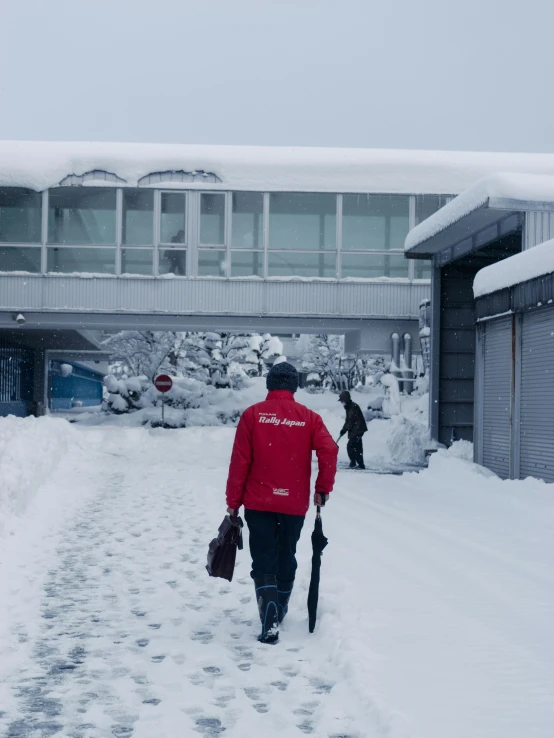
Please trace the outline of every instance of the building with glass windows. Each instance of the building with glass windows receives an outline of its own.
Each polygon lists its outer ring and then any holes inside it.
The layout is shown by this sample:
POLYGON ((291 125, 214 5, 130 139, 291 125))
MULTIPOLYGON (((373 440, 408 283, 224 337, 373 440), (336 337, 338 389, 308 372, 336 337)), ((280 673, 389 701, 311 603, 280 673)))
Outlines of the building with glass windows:
POLYGON ((97 349, 93 331, 134 328, 187 330, 204 329, 344 333, 350 351, 388 352, 391 332, 412 332, 416 344, 419 303, 430 296, 430 261, 405 259, 403 247, 407 232, 484 174, 503 169, 554 173, 554 156, 330 149, 74 143, 0 142, 0 338, 5 346, 16 340, 30 351, 36 331, 37 350, 48 351, 48 336, 63 335, 82 350, 97 349))

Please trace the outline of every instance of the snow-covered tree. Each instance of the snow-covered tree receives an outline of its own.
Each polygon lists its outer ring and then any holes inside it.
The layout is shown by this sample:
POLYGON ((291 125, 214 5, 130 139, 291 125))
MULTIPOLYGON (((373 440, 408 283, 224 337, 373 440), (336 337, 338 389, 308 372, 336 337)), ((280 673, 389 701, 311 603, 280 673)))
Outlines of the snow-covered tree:
POLYGON ((307 342, 307 347, 302 357, 302 368, 311 373, 316 373, 322 378, 323 384, 336 391, 348 388, 343 380, 344 367, 342 362, 343 354, 343 341, 341 336, 324 334, 310 336, 307 342))
MULTIPOLYGON (((117 379, 125 380, 134 377, 144 378, 150 385, 157 375, 164 372, 176 377, 190 377, 218 388, 240 388, 249 376, 256 376, 260 371, 260 362, 282 352, 281 341, 267 333, 263 336, 247 333, 213 332, 175 332, 125 331, 108 338, 104 345, 111 353, 110 375, 117 379)), ((112 398, 113 407, 126 404, 121 400, 112 398)), ((122 393, 112 393, 125 397, 121 386, 122 393)))
POLYGON ((268 333, 262 335, 258 334, 254 334, 251 338, 250 346, 254 361, 257 367, 257 376, 262 376, 267 362, 282 355, 283 351, 283 344, 279 338, 268 333))
POLYGON ((304 370, 319 375, 323 385, 335 391, 350 390, 357 386, 366 384, 368 378, 377 374, 379 378, 390 369, 390 362, 381 356, 368 357, 352 354, 344 354, 344 340, 342 336, 321 334, 312 336, 304 336, 297 344, 297 348, 302 351, 302 366, 304 370))
POLYGON ((145 376, 150 382, 159 374, 164 365, 173 365, 177 363, 182 341, 181 334, 170 332, 140 331, 123 331, 105 340, 104 345, 111 353, 112 374, 123 377, 136 377, 145 376))

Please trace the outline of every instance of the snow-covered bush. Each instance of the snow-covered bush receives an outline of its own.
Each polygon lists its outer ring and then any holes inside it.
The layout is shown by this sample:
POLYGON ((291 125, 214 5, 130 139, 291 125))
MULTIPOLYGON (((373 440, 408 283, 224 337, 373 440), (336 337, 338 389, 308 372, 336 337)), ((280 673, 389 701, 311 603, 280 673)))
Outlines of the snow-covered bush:
POLYGON ((105 410, 116 414, 120 414, 139 409, 145 406, 143 398, 146 392, 153 386, 150 380, 145 376, 140 377, 118 378, 111 373, 104 378, 104 385, 107 392, 107 397, 105 403, 105 410))

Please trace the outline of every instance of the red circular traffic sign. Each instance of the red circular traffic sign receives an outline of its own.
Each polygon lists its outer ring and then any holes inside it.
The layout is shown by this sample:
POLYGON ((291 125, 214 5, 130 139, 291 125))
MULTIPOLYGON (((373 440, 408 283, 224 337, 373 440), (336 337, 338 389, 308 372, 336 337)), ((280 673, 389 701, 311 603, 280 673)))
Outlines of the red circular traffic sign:
POLYGON ((156 377, 154 381, 154 385, 159 392, 164 393, 168 392, 172 387, 173 383, 171 377, 165 374, 161 374, 156 377))

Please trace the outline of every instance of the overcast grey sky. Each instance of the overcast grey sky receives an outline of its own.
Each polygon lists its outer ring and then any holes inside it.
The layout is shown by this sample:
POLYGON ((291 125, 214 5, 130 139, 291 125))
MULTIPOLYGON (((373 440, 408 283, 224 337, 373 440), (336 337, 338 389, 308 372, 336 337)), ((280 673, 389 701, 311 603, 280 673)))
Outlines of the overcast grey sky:
POLYGON ((198 143, 468 149, 502 151, 554 151, 553 43, 554 3, 548 0, 260 0, 0 0, 0 139, 136 141, 198 143))

